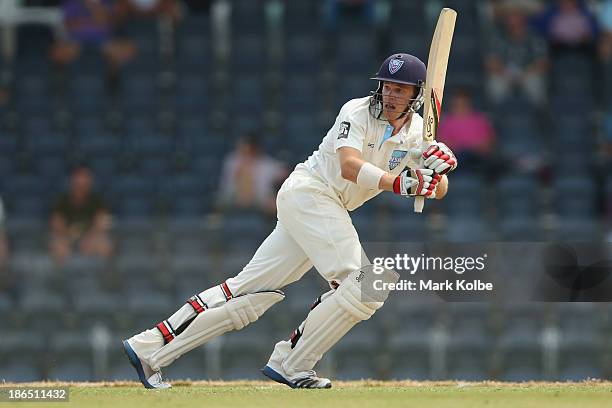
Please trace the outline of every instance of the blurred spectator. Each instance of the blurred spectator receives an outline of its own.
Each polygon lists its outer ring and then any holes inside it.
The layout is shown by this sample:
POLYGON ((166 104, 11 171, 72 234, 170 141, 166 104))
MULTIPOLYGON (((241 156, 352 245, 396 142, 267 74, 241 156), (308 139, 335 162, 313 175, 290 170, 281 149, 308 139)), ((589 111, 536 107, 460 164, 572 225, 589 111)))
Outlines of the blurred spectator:
POLYGON ((541 32, 546 36, 553 56, 569 53, 582 53, 590 57, 595 56, 596 44, 599 32, 597 20, 593 14, 588 8, 585 0, 558 0, 556 4, 552 4, 539 15, 535 20, 536 25, 541 32))
POLYGON ((118 4, 116 0, 63 0, 62 7, 65 28, 67 32, 67 39, 57 42, 52 49, 52 58, 56 63, 65 64, 72 62, 79 56, 83 48, 87 47, 99 49, 107 59, 112 67, 118 67, 128 62, 135 55, 136 49, 133 43, 127 39, 116 37, 115 30, 116 20, 118 16, 118 4))
POLYGON ((492 150, 495 135, 493 126, 485 114, 474 109, 471 96, 467 90, 459 89, 451 97, 449 110, 443 114, 439 128, 439 140, 448 145, 457 156, 459 161, 464 169, 480 170, 489 165, 489 156, 492 150))
POLYGON ((224 160, 220 181, 220 203, 223 209, 250 209, 260 211, 268 215, 274 215, 276 211, 276 192, 288 174, 288 170, 284 164, 268 156, 262 151, 257 138, 251 134, 239 140, 235 149, 224 160))
POLYGON ((60 196, 54 207, 50 222, 51 232, 51 251, 56 261, 61 264, 72 252, 77 251, 83 255, 107 258, 113 253, 113 245, 109 236, 109 231, 111 218, 108 208, 101 197, 92 191, 93 175, 87 167, 81 166, 73 170, 71 174, 69 191, 60 196))
POLYGON ((601 56, 604 61, 610 61, 612 58, 612 0, 604 0, 601 6, 600 19, 601 24, 603 32, 602 37, 600 44, 600 50, 601 56))
POLYGON ((492 39, 486 60, 486 65, 488 73, 488 92, 491 100, 497 103, 502 102, 515 90, 522 91, 534 105, 542 105, 546 94, 544 75, 547 68, 546 45, 544 41, 528 29, 526 11, 520 6, 506 2, 500 9, 499 17, 502 21, 502 32, 497 33, 492 39))

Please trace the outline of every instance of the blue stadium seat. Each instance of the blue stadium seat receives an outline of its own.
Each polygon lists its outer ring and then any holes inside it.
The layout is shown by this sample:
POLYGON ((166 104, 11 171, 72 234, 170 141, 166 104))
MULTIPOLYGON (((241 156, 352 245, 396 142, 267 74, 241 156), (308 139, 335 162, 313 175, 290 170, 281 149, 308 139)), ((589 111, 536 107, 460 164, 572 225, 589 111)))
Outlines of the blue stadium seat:
POLYGON ((26 319, 28 326, 42 331, 51 330, 63 326, 64 313, 66 305, 66 300, 61 293, 55 292, 50 288, 24 288, 20 295, 19 307, 26 319), (44 310, 43 314, 40 313, 44 310))
POLYGON ((13 305, 13 301, 11 297, 8 293, 0 293, 0 313, 4 316, 9 316, 12 311, 13 305))
POLYGON ((50 114, 53 104, 53 95, 51 91, 49 78, 44 73, 44 69, 43 72, 38 72, 34 74, 25 74, 16 72, 15 89, 15 100, 18 111, 22 114, 29 116, 39 114, 50 114))
POLYGON ((127 77, 123 82, 123 91, 122 102, 125 110, 132 114, 152 113, 156 109, 157 93, 157 82, 155 76, 150 74, 135 74, 127 77))
MULTIPOLYGON (((47 291, 54 292, 61 282, 61 276, 55 273, 56 269, 54 264, 47 252, 47 243, 45 238, 42 239, 35 243, 41 245, 38 247, 31 245, 24 245, 17 247, 16 244, 24 244, 23 240, 10 241, 15 245, 10 264, 17 285, 24 290, 36 293, 47 291)), ((42 236, 46 237, 45 232, 40 232, 42 236)))
POLYGON ((177 106, 183 114, 188 113, 196 114, 206 110, 207 106, 210 106, 211 93, 209 91, 209 85, 206 77, 205 77, 200 73, 189 75, 184 75, 179 77, 177 86, 176 97, 177 106))
POLYGON ((503 329, 500 335, 499 342, 500 351, 502 358, 502 368, 501 379, 511 381, 519 381, 543 379, 542 352, 541 337, 546 317, 546 309, 536 304, 509 304, 503 307, 503 329))
POLYGON ((247 251, 256 249, 259 245, 273 229, 273 225, 261 216, 256 214, 250 214, 234 214, 230 217, 226 217, 223 221, 222 228, 222 235, 227 246, 228 250, 245 247, 247 251))
POLYGON ((84 74, 78 74, 69 82, 68 98, 72 111, 78 115, 85 114, 97 114, 104 111, 108 106, 107 84, 103 75, 83 73, 84 74))
POLYGON ((177 47, 177 67, 179 72, 191 73, 199 75, 205 75, 210 69, 213 64, 212 57, 210 35, 210 20, 209 16, 198 16, 190 15, 185 17, 181 23, 177 28, 178 34, 177 38, 178 42, 177 47))
POLYGON ((94 361, 93 354, 89 332, 75 332, 59 331, 52 336, 50 343, 50 351, 52 358, 48 374, 49 380, 70 381, 89 381, 94 379, 92 363, 94 361))
POLYGON ((370 91, 375 89, 377 85, 376 81, 369 80, 369 70, 367 75, 363 75, 349 76, 349 73, 342 73, 343 79, 340 84, 339 91, 336 95, 337 104, 344 104, 349 100, 368 96, 370 91))
POLYGON ((105 127, 104 118, 99 114, 93 114, 91 115, 85 115, 77 117, 75 121, 75 128, 77 140, 83 140, 91 134, 95 134, 97 135, 102 133, 105 131, 105 127))
POLYGON ((207 359, 206 346, 204 347, 198 348, 189 352, 189 355, 183 356, 164 369, 164 375, 172 381, 183 379, 198 380, 213 379, 207 369, 207 359))
POLYGON ((318 33, 320 29, 320 4, 315 2, 287 2, 285 5, 285 10, 283 18, 285 31, 289 36, 297 34, 312 33, 318 33))
POLYGON ((589 217, 594 215, 596 198, 596 186, 594 181, 588 174, 580 175, 575 174, 574 176, 563 177, 555 180, 554 185, 555 197, 556 195, 555 206, 558 214, 564 217, 589 217))
POLYGON ((176 286, 179 298, 183 300, 215 284, 219 284, 222 279, 217 271, 217 266, 213 256, 205 251, 198 254, 177 252, 173 253, 169 261, 169 271, 176 286))
POLYGON ((51 155, 47 154, 37 158, 36 166, 39 174, 47 180, 51 189, 56 191, 61 190, 64 186, 63 182, 68 174, 68 168, 69 166, 67 161, 63 155, 51 155))
MULTIPOLYGON (((12 261, 14 264, 18 258, 18 254, 23 252, 23 261, 30 262, 30 256, 32 252, 37 253, 42 253, 46 249, 48 244, 47 239, 47 234, 48 227, 47 220, 38 219, 29 217, 19 217, 11 215, 7 218, 5 226, 8 239, 14 252, 12 261)), ((30 265, 27 265, 24 270, 32 269, 30 265)))
POLYGON ((354 380, 372 378, 381 378, 377 368, 377 362, 379 361, 380 345, 383 339, 373 320, 359 323, 348 332, 334 347, 331 352, 334 358, 336 369, 336 375, 339 379, 346 380, 354 380))
POLYGON ((8 330, 0 338, 0 358, 3 362, 0 366, 0 378, 10 382, 16 382, 39 381, 43 379, 42 364, 41 357, 46 349, 46 339, 44 335, 32 335, 32 331, 16 331, 8 330))
POLYGON ((538 219, 537 219, 526 214, 524 215, 516 215, 511 217, 504 212, 500 213, 504 215, 504 219, 501 221, 500 226, 501 238, 505 241, 539 241, 541 238, 538 219))
MULTIPOLYGON (((266 47, 265 41, 263 36, 258 34, 244 34, 240 35, 237 35, 233 38, 234 44, 240 44, 240 52, 233 53, 228 67, 234 72, 248 73, 261 75, 264 71, 267 65, 268 53, 266 47), (236 71, 238 66, 240 67, 240 71, 236 71)), ((240 33, 244 33, 242 28, 240 33)), ((240 79, 239 75, 236 79, 240 79)))
POLYGON ((222 338, 221 350, 222 370, 222 378, 229 380, 246 379, 257 379, 261 378, 261 374, 260 370, 266 363, 269 355, 272 351, 275 343, 285 336, 276 331, 272 319, 272 314, 268 313, 263 316, 256 322, 241 330, 232 332, 222 338), (252 340, 257 338, 257 342, 252 340))
POLYGON ((116 205, 117 215, 123 219, 128 218, 152 217, 156 212, 155 203, 151 197, 139 196, 136 195, 132 196, 126 196, 119 199, 116 205))
POLYGON ((93 172, 95 179, 95 183, 97 191, 108 191, 107 186, 115 182, 118 171, 118 164, 113 155, 104 153, 106 154, 92 154, 88 159, 88 163, 93 172))
POLYGON ((109 328, 115 328, 122 315, 123 297, 117 293, 109 293, 105 291, 87 291, 81 290, 73 295, 72 301, 77 317, 77 327, 84 329, 90 329, 97 325, 103 325, 109 328))
POLYGON ((568 218, 570 217, 562 217, 559 219, 559 223, 556 235, 558 240, 573 241, 597 241, 601 239, 601 224, 595 219, 577 215, 579 216, 568 218))
POLYGON ((80 293, 84 291, 93 292, 97 292, 101 290, 104 282, 107 277, 109 271, 109 267, 105 261, 92 257, 88 257, 75 254, 67 257, 62 269, 65 276, 65 289, 72 295, 80 293))
POLYGON ((290 73, 300 73, 310 75, 314 71, 318 69, 321 55, 321 43, 311 36, 301 32, 300 34, 287 37, 286 50, 300 50, 300 52, 291 54, 291 58, 284 58, 285 72, 290 73))
POLYGON ((145 290, 137 290, 127 293, 127 299, 124 305, 126 306, 124 313, 131 318, 133 326, 133 332, 137 332, 149 328, 153 326, 166 317, 171 315, 175 311, 177 306, 174 301, 173 297, 169 294, 165 292, 145 290))
POLYGON ((539 210, 538 199, 539 187, 534 180, 524 175, 516 174, 510 174, 498 180, 497 187, 497 199, 498 213, 507 216, 534 216, 539 210))
POLYGON ((118 154, 121 146, 120 139, 113 134, 99 129, 96 129, 85 132, 80 132, 77 136, 77 147, 84 155, 89 156, 91 160, 99 159, 102 156, 112 156, 118 154))
POLYGON ((453 222, 448 224, 446 236, 449 241, 454 242, 482 242, 491 240, 493 236, 488 224, 480 218, 467 217, 465 218, 458 218, 453 220, 453 222))
POLYGON ((113 194, 119 197, 150 197, 156 192, 156 184, 154 180, 146 179, 136 175, 127 175, 118 179, 111 185, 113 194))
POLYGON ((468 302, 463 302, 449 304, 448 328, 449 342, 447 350, 448 378, 460 380, 483 380, 490 378, 489 371, 491 353, 493 349, 493 336, 490 318, 491 307, 488 303, 468 302))
MULTIPOLYGON (((376 37, 374 33, 365 26, 360 26, 357 31, 349 31, 341 30, 336 38, 336 51, 335 55, 337 72, 342 76, 347 75, 352 75, 356 77, 361 78, 362 82, 371 76, 378 68, 378 56, 376 52, 376 37)), ((370 81, 370 88, 374 87, 375 81, 370 81)), ((358 93, 359 88, 353 91, 358 93)))
MULTIPOLYGON (((429 235, 429 231, 427 229, 427 225, 424 218, 414 215, 403 216, 396 214, 387 220, 386 224, 381 227, 381 235, 386 236, 387 237, 386 241, 395 242, 416 242, 426 240, 429 235)), ((413 211, 410 203, 404 211, 413 211)), ((408 204, 407 201, 404 205, 408 204)))
MULTIPOLYGON (((418 331, 401 329, 390 331, 388 341, 388 349, 393 355, 389 368, 389 377, 392 379, 400 379, 422 380, 431 379, 431 356, 430 358, 432 339, 431 334, 425 330, 418 331)), ((407 322, 408 318, 404 317, 407 322)))
MULTIPOLYGON (((237 0, 232 3, 232 23, 233 27, 243 33, 254 34, 262 33, 265 22, 264 19, 264 12, 265 6, 263 1, 259 0, 237 0)), ((240 41, 238 44, 242 44, 240 41)))

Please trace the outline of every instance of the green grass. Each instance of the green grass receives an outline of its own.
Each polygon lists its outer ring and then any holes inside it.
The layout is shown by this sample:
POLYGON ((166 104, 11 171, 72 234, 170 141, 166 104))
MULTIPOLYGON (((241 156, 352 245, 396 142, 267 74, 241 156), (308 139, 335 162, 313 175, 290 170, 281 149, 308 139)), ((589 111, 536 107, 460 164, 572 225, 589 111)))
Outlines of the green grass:
MULTIPOLYGON (((174 382, 174 387, 169 390, 147 390, 134 383, 125 382, 109 383, 37 383, 30 386, 70 386, 70 403, 22 403, 14 404, 0 403, 0 406, 31 407, 80 407, 139 408, 162 407, 166 408, 191 407, 238 407, 242 408, 259 407, 286 407, 290 408, 309 407, 321 408, 326 407, 415 407, 422 408, 525 407, 544 408, 583 407, 612 407, 612 382, 591 381, 576 383, 512 383, 490 382, 471 383, 459 382, 382 382, 376 381, 336 382, 331 390, 295 390, 269 382, 183 382, 174 382)), ((14 384, 22 387, 26 384, 14 384)))

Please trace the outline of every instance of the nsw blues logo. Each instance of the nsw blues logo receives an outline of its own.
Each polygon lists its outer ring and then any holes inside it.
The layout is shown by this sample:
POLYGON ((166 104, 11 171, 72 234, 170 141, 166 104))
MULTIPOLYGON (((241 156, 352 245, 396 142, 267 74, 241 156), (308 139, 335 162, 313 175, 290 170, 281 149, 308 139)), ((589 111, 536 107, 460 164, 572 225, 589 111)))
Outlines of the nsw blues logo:
POLYGON ((396 168, 406 156, 407 155, 407 151, 401 150, 394 150, 391 155, 391 157, 389 161, 389 169, 392 170, 396 168))
POLYGON ((391 59, 388 66, 390 74, 395 74, 402 66, 404 62, 403 60, 399 59, 391 59))

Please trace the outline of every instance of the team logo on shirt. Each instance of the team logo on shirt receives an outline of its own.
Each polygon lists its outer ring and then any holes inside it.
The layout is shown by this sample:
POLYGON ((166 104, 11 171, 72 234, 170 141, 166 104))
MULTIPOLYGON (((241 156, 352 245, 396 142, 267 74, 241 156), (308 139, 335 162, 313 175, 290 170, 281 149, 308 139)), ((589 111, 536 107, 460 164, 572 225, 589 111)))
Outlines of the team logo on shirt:
POLYGON ((389 73, 392 75, 396 73, 402 66, 404 62, 403 60, 399 59, 391 59, 389 62, 388 69, 389 67, 389 73))
POLYGON ((351 124, 350 123, 350 122, 345 121, 340 123, 339 132, 337 139, 348 138, 349 133, 351 124))
POLYGON ((402 161, 406 156, 407 155, 407 151, 401 150, 394 150, 391 155, 391 157, 389 161, 389 169, 392 170, 396 168, 402 161))

